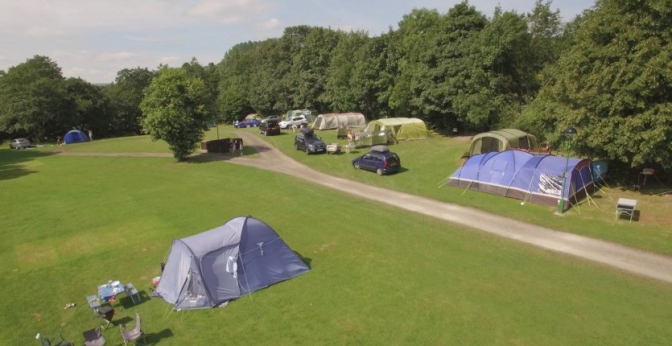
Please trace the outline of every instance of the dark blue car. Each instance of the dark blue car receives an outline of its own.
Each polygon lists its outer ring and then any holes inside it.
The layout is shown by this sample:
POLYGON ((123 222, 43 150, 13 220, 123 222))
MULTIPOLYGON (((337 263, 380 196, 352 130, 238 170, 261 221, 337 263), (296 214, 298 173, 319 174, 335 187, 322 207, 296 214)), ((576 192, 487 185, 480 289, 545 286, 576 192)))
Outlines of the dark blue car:
POLYGON ((370 152, 352 160, 353 167, 358 170, 361 169, 372 171, 380 175, 398 172, 401 167, 401 161, 397 154, 390 151, 387 146, 382 145, 378 145, 372 147, 370 152))
POLYGON ((242 128, 253 127, 257 127, 260 125, 260 121, 256 119, 247 119, 249 120, 244 120, 236 121, 234 124, 234 128, 242 128))

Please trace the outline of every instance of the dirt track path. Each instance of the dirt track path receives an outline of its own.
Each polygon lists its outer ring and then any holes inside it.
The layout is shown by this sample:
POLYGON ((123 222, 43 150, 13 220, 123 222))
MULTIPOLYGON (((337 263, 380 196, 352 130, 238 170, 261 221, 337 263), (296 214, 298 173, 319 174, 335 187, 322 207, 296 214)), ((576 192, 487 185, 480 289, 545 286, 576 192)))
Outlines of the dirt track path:
POLYGON ((254 147, 263 159, 240 157, 232 158, 230 162, 274 171, 298 177, 314 183, 358 196, 455 223, 550 250, 567 254, 586 259, 644 276, 672 283, 672 258, 603 241, 549 229, 482 212, 477 210, 403 193, 370 186, 318 172, 291 159, 255 135, 245 132, 240 132, 236 134, 242 138, 246 145, 254 147))
MULTIPOLYGON (((560 232, 472 209, 408 194, 370 186, 321 173, 291 159, 262 139, 251 133, 241 131, 236 134, 244 140, 245 145, 253 147, 263 159, 252 157, 233 157, 229 155, 208 155, 203 158, 210 160, 219 160, 278 172, 298 177, 310 182, 361 197, 458 224, 553 251, 571 255, 596 262, 639 275, 672 283, 672 258, 661 255, 630 248, 620 245, 568 233, 560 232)), ((155 154, 147 153, 127 154, 71 153, 63 152, 64 155, 99 156, 150 156, 173 157, 169 154, 155 154)))

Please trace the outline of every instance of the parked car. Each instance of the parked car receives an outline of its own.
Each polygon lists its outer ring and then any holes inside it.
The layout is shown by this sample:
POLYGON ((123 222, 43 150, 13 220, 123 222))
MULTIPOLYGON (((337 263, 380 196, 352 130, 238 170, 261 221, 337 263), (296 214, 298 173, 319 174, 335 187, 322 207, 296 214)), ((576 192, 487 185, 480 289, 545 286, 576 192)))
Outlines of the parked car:
POLYGON ((234 124, 234 128, 242 128, 253 127, 257 127, 260 125, 260 121, 256 119, 246 119, 248 120, 244 120, 236 121, 234 124))
POLYGON ((32 145, 30 141, 28 139, 24 138, 18 138, 10 141, 10 149, 23 149, 30 148, 32 145))
POLYGON ((271 135, 275 135, 280 134, 280 127, 277 120, 264 120, 259 127, 259 131, 261 135, 262 134, 266 136, 271 135))
POLYGON ((316 135, 312 129, 306 128, 302 128, 299 133, 295 136, 294 145, 296 150, 304 150, 308 154, 322 152, 326 152, 326 146, 320 137, 316 135))
POLYGON ((292 127, 292 126, 296 126, 307 125, 308 123, 307 118, 303 115, 299 115, 297 116, 291 117, 290 119, 283 121, 280 122, 279 125, 282 129, 288 129, 292 127))
POLYGON ((372 171, 380 175, 398 172, 401 167, 401 163, 400 159, 396 153, 389 151, 389 147, 382 145, 372 146, 370 151, 359 157, 352 160, 353 167, 358 170, 361 169, 372 171))
POLYGON ((277 115, 272 115, 262 120, 262 122, 264 121, 271 120, 280 121, 280 117, 277 115))

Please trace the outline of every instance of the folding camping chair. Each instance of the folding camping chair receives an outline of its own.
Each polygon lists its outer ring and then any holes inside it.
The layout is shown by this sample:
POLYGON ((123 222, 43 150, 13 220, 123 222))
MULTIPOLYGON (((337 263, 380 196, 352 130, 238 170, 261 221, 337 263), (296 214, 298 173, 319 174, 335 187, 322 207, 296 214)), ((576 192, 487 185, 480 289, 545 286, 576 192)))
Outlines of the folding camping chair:
POLYGON ((140 302, 141 301, 138 290, 136 289, 132 283, 129 283, 125 285, 126 289, 126 293, 131 299, 134 304, 136 304, 140 302))
POLYGON ((74 346, 74 343, 70 341, 65 340, 60 333, 58 334, 52 339, 45 337, 38 333, 36 337, 36 339, 40 340, 43 346, 74 346))
POLYGON ((103 346, 107 343, 105 339, 102 335, 101 328, 99 327, 94 329, 83 332, 83 336, 85 340, 85 346, 103 346))
POLYGON ((129 330, 125 330, 127 326, 123 325, 121 327, 121 334, 125 346, 131 341, 136 341, 136 345, 138 340, 142 337, 143 345, 146 344, 144 332, 143 333, 141 322, 140 315, 136 312, 135 317, 136 322, 133 329, 129 330))
POLYGON ((104 306, 99 309, 98 310, 98 314, 101 318, 103 321, 103 325, 100 326, 104 328, 104 330, 108 328, 112 321, 112 319, 115 314, 115 310, 110 306, 104 306))

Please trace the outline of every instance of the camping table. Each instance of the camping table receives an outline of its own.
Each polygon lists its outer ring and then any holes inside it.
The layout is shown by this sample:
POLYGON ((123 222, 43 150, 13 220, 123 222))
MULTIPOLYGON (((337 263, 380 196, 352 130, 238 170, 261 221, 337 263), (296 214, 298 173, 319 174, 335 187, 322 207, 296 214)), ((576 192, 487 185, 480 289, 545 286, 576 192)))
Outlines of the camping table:
POLYGON ((109 302, 110 299, 121 293, 124 293, 126 290, 125 286, 122 283, 115 286, 112 286, 110 283, 98 286, 98 295, 103 302, 109 302))
POLYGON ((347 154, 348 153, 349 153, 355 149, 357 147, 353 144, 348 144, 344 146, 347 154))
POLYGON ((334 153, 339 153, 340 151, 340 145, 337 143, 331 143, 326 146, 326 150, 327 154, 334 153))
POLYGON ((615 218, 615 222, 619 216, 624 214, 630 217, 630 222, 631 222, 634 214, 637 203, 637 200, 624 198, 619 198, 616 207, 615 218))

